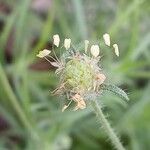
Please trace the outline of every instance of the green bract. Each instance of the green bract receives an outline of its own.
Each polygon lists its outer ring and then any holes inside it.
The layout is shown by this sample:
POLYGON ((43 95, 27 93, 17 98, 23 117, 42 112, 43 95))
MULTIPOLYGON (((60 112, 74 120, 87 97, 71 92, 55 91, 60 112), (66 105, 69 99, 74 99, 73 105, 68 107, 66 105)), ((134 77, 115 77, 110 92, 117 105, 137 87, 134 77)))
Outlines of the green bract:
POLYGON ((66 64, 66 65, 64 73, 64 79, 66 83, 66 86, 73 89, 82 90, 87 90, 92 87, 93 81, 93 71, 90 65, 83 60, 77 59, 73 59, 69 61, 66 64))

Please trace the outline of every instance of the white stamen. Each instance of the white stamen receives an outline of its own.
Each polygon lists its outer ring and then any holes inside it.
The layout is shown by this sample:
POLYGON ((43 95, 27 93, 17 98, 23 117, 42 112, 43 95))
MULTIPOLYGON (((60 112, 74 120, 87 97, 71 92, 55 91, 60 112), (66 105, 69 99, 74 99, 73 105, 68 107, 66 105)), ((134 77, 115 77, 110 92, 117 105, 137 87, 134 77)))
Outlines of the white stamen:
POLYGON ((103 36, 104 41, 107 46, 110 46, 110 35, 107 33, 106 32, 103 36))
POLYGON ((57 46, 58 48, 60 41, 60 39, 58 34, 54 35, 53 36, 53 44, 57 46))
POLYGON ((71 39, 65 39, 64 42, 64 46, 66 49, 67 51, 70 47, 71 43, 71 39))
POLYGON ((40 53, 35 56, 42 58, 50 54, 52 52, 50 50, 44 49, 45 50, 38 52, 40 53))
POLYGON ((117 44, 113 44, 113 47, 115 51, 115 53, 119 58, 119 49, 117 44))
POLYGON ((85 47, 85 53, 87 53, 88 45, 89 45, 89 41, 87 40, 84 41, 85 47))
POLYGON ((95 57, 97 57, 99 54, 100 50, 98 45, 92 45, 90 50, 92 55, 95 57))

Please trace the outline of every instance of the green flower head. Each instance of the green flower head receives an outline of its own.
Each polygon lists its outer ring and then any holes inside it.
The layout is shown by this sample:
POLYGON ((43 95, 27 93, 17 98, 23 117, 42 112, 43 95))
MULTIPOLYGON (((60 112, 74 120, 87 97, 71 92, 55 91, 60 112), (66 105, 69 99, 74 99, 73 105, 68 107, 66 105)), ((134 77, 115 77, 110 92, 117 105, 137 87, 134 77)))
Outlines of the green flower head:
MULTIPOLYGON (((53 47, 52 51, 55 57, 52 57, 52 55, 49 55, 51 51, 47 50, 40 51, 38 55, 37 56, 41 58, 45 58, 52 65, 57 68, 56 71, 56 75, 57 73, 60 77, 60 83, 58 87, 58 88, 53 91, 54 94, 64 95, 68 95, 67 96, 70 101, 71 102, 69 104, 64 106, 63 110, 67 108, 72 101, 76 102, 77 104, 75 108, 75 110, 80 109, 84 109, 86 106, 86 102, 88 95, 93 94, 98 95, 100 92, 99 88, 104 82, 106 78, 104 74, 99 66, 100 58, 99 53, 100 55, 100 50, 99 45, 91 45, 90 49, 89 46, 90 42, 86 39, 84 43, 85 45, 84 52, 79 52, 79 50, 78 49, 74 49, 71 45, 71 38, 70 40, 69 38, 64 40, 64 42, 63 46, 66 50, 60 59, 56 56, 55 52, 53 47)), ((53 42, 56 47, 59 47, 60 43, 60 39, 58 34, 57 34, 53 36, 53 42)), ((107 46, 110 46, 110 38, 108 34, 103 35, 104 41, 107 46)), ((118 48, 115 44, 115 54, 116 52, 117 51, 117 57, 119 53, 118 48)))

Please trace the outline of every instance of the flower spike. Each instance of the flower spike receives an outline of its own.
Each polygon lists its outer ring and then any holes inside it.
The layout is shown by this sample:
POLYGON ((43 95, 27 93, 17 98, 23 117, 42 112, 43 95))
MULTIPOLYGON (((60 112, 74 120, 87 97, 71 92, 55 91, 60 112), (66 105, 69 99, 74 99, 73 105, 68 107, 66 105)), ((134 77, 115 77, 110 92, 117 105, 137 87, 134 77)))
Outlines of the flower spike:
MULTIPOLYGON (((117 95, 126 100, 130 100, 129 99, 127 95, 124 91, 117 87, 113 85, 107 84, 105 84, 106 77, 103 73, 99 62, 100 58, 99 53, 100 53, 100 49, 99 45, 92 45, 90 48, 91 55, 88 53, 86 53, 89 45, 89 41, 87 40, 84 41, 85 47, 85 52, 81 51, 78 49, 74 48, 68 49, 70 48, 71 44, 71 39, 65 39, 64 42, 64 47, 68 50, 70 51, 65 51, 63 55, 58 58, 54 51, 53 50, 54 57, 48 54, 52 51, 45 49, 42 52, 41 50, 37 56, 38 57, 43 58, 49 62, 52 66, 56 67, 56 71, 55 72, 60 78, 60 83, 58 87, 52 93, 56 95, 65 96, 69 101, 69 103, 63 106, 62 111, 62 112, 66 110, 70 105, 72 102, 75 104, 74 111, 78 110, 82 110, 84 109, 89 105, 91 105, 102 125, 105 131, 113 144, 117 150, 125 150, 125 149, 117 136, 111 127, 104 114, 103 115, 102 107, 101 103, 98 103, 98 99, 100 95, 103 91, 110 91, 117 95), (44 57, 48 55, 50 56, 48 57, 44 57)), ((110 46, 110 37, 107 33, 103 35, 103 37, 104 41, 107 46, 110 46)), ((57 34, 53 36, 54 42, 53 40, 54 45, 59 46, 60 39, 58 34, 57 34)), ((116 55, 119 56, 119 52, 118 45, 114 44, 110 47, 114 49, 116 55)))

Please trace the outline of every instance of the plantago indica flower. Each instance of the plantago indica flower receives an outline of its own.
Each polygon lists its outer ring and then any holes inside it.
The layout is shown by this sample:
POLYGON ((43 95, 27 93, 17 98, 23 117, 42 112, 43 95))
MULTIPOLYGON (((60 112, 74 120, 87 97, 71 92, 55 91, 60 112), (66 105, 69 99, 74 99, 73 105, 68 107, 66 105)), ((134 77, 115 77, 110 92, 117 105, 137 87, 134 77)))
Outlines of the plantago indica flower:
POLYGON ((95 57, 97 57, 99 54, 100 50, 98 45, 92 45, 90 50, 92 55, 95 57))
POLYGON ((54 35, 53 36, 53 44, 57 46, 58 47, 59 47, 60 39, 58 34, 54 35))
MULTIPOLYGON (((85 47, 85 51, 81 52, 72 48, 70 48, 71 46, 71 39, 69 38, 64 40, 64 47, 65 47, 67 51, 66 50, 59 60, 54 51, 52 51, 54 54, 55 58, 50 55, 51 51, 44 49, 45 50, 39 52, 38 57, 43 58, 43 57, 53 66, 57 68, 56 70, 56 74, 60 75, 60 83, 59 87, 55 90, 52 92, 55 94, 62 95, 66 95, 69 101, 70 101, 68 105, 64 105, 63 109, 61 110, 63 111, 69 107, 70 103, 75 102, 76 104, 74 111, 75 110, 82 109, 86 108, 87 104, 87 101, 91 94, 96 96, 97 95, 101 93, 101 90, 106 79, 106 77, 99 66, 100 56, 99 57, 100 50, 99 45, 92 45, 90 49, 90 51, 92 55, 92 57, 87 54, 83 53, 86 52, 90 41, 86 40, 84 41, 85 47), (49 55, 49 57, 45 57, 48 56, 49 55)), ((54 42, 52 43, 58 47, 59 46, 59 42, 60 40, 58 34, 57 34, 53 36, 54 42)), ((107 44, 108 45, 110 45, 109 39, 110 39, 109 35, 105 33, 104 37, 107 44)), ((119 56, 118 46, 119 45, 115 44, 113 46, 115 50, 116 55, 119 56)))
POLYGON ((115 51, 115 53, 119 58, 119 49, 117 44, 113 44, 113 47, 115 51))
MULTIPOLYGON (((47 60, 51 65, 57 68, 55 72, 60 78, 60 82, 58 88, 56 88, 53 92, 53 94, 62 95, 66 96, 67 100, 69 100, 69 103, 62 108, 62 111, 66 110, 70 105, 73 101, 75 104, 74 111, 81 109, 85 109, 88 105, 92 106, 100 121, 105 131, 108 135, 113 144, 117 150, 125 150, 116 134, 114 132, 109 123, 102 112, 100 104, 97 101, 99 100, 99 96, 104 90, 106 91, 110 91, 114 93, 122 98, 126 100, 129 100, 127 95, 124 91, 117 87, 113 85, 107 84, 105 84, 106 76, 102 71, 102 70, 99 65, 101 56, 99 56, 100 50, 99 45, 92 45, 90 51, 92 55, 92 56, 87 53, 86 54, 88 46, 89 42, 90 41, 86 40, 84 42, 85 46, 85 50, 81 51, 72 47, 71 46, 71 39, 65 39, 64 42, 64 46, 66 50, 62 56, 60 56, 60 59, 57 57, 54 50, 52 50, 54 57, 50 55, 51 51, 44 49, 42 52, 41 50, 37 56, 38 57, 43 58, 47 60)), ((110 38, 109 34, 104 34, 103 37, 106 45, 110 46, 110 38)), ((59 44, 59 36, 54 34, 53 38, 54 40, 53 44, 57 46, 58 48, 59 44)), ((118 57, 119 55, 118 44, 113 44, 113 48, 115 49, 115 53, 118 57)))
POLYGON ((71 39, 65 39, 64 42, 64 46, 66 49, 67 50, 70 48, 71 44, 71 39))
POLYGON ((110 35, 107 33, 106 32, 103 36, 104 41, 107 46, 110 46, 110 35))
POLYGON ((44 49, 45 50, 38 52, 40 53, 35 56, 42 58, 43 58, 51 53, 51 51, 46 49, 44 49))

